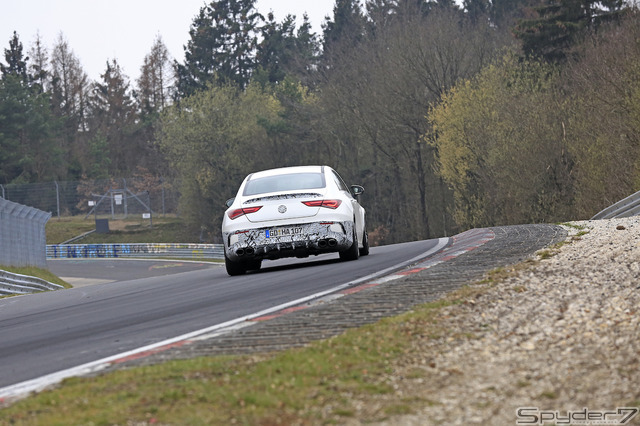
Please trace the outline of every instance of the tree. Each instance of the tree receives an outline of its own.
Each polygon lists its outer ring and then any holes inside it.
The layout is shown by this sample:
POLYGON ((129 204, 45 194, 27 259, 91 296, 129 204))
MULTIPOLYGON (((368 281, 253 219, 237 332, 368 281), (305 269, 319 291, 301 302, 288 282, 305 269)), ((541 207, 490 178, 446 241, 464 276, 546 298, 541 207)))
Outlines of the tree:
POLYGON ((456 8, 436 8, 425 13, 421 5, 414 5, 413 13, 406 3, 395 15, 387 18, 384 25, 377 25, 367 39, 339 54, 335 50, 330 63, 322 68, 323 81, 321 103, 324 107, 326 137, 332 139, 336 153, 333 160, 339 169, 343 162, 348 163, 346 169, 355 171, 354 176, 345 177, 364 184, 370 197, 369 221, 373 227, 383 226, 391 231, 389 242, 404 241, 449 233, 451 229, 444 218, 444 210, 450 196, 440 178, 434 174, 434 150, 423 141, 422 137, 428 130, 429 123, 425 119, 426 112, 446 91, 460 80, 474 75, 492 58, 501 42, 486 23, 473 25, 456 8))
MULTIPOLYGON (((366 17, 369 24, 367 28, 370 37, 382 30, 387 30, 393 25, 398 25, 399 22, 411 21, 417 17, 424 18, 431 12, 442 13, 460 12, 460 17, 462 20, 462 12, 454 0, 365 0, 365 6, 367 13, 366 17)), ((484 1, 482 0, 472 0, 475 1, 484 1)))
POLYGON ((175 88, 175 83, 168 50, 161 37, 158 35, 151 49, 150 53, 145 56, 141 71, 140 77, 137 81, 137 97, 140 109, 145 115, 159 112, 169 105, 171 98, 171 93, 175 88))
POLYGON ((208 5, 201 8, 190 29, 190 39, 185 49, 185 64, 176 64, 178 80, 178 91, 181 97, 185 97, 205 88, 210 81, 222 85, 230 83, 245 87, 248 83, 255 67, 255 53, 258 42, 259 26, 263 19, 255 8, 255 0, 214 0, 208 5))
POLYGON ((19 39, 17 32, 14 31, 13 36, 9 43, 9 49, 4 49, 4 55, 7 65, 0 64, 0 70, 4 76, 9 75, 13 75, 21 79, 25 84, 28 82, 27 63, 28 57, 24 57, 23 52, 23 46, 19 39))
POLYGON ((258 69, 257 78, 262 82, 277 83, 283 81, 287 75, 303 80, 308 78, 317 63, 319 53, 319 45, 316 35, 311 32, 311 26, 306 14, 304 18, 303 23, 296 33, 295 16, 288 15, 281 24, 276 22, 271 12, 261 29, 262 39, 257 49, 256 62, 258 69))
POLYGON ((598 28, 601 24, 618 18, 624 6, 623 0, 544 0, 540 6, 536 7, 537 17, 521 20, 515 30, 516 36, 522 41, 525 54, 543 58, 550 61, 561 61, 566 59, 568 50, 577 42, 578 38, 585 35, 587 30, 598 28))
MULTIPOLYGON (((126 176, 133 173, 140 158, 143 154, 139 148, 140 142, 134 136, 136 129, 136 115, 134 103, 129 90, 129 82, 115 59, 107 62, 106 70, 101 76, 101 81, 94 83, 92 92, 89 98, 89 128, 91 137, 90 146, 100 148, 104 151, 97 150, 93 154, 92 163, 103 163, 102 157, 109 158, 109 167, 108 172, 113 176, 126 176)), ((107 176, 91 176, 103 178, 107 176)), ((101 170, 104 175, 105 170, 101 170)))
POLYGON ((331 55, 333 50, 339 50, 348 45, 356 44, 364 38, 366 31, 366 20, 358 0, 336 0, 333 12, 333 20, 327 18, 323 25, 323 39, 324 45, 323 50, 325 55, 331 55))
POLYGON ((568 62, 566 72, 566 96, 570 101, 565 108, 570 112, 571 119, 566 131, 569 146, 576 159, 574 175, 577 182, 576 210, 575 217, 588 219, 602 209, 624 198, 640 189, 640 81, 637 76, 640 63, 640 26, 638 26, 639 12, 634 10, 618 24, 602 27, 597 33, 593 33, 581 47, 575 59, 568 62))
POLYGON ((321 53, 321 43, 316 33, 312 32, 312 27, 306 14, 303 17, 303 24, 298 28, 296 40, 296 51, 294 67, 292 73, 303 82, 306 86, 310 86, 314 80, 314 76, 319 65, 321 53))
POLYGON ((492 0, 489 10, 489 14, 492 24, 503 30, 512 29, 519 20, 528 19, 532 18, 535 13, 532 9, 540 4, 542 0, 492 0))
POLYGON ((59 145, 65 154, 64 163, 72 176, 76 178, 81 177, 84 168, 89 163, 87 149, 87 101, 89 89, 88 77, 82 67, 79 60, 73 52, 62 34, 60 34, 51 54, 51 96, 53 113, 62 123, 59 145))
POLYGON ((463 5, 468 17, 474 22, 478 22, 480 19, 488 17, 490 8, 491 7, 490 0, 464 0, 463 5))
POLYGON ((41 91, 45 91, 49 89, 49 61, 48 52, 42 41, 40 35, 38 34, 35 41, 31 47, 29 54, 31 59, 29 65, 29 69, 30 75, 34 83, 38 85, 41 91))
POLYGON ((20 181, 30 182, 48 178, 55 178, 61 174, 58 161, 59 153, 54 144, 54 138, 56 123, 51 114, 49 98, 38 85, 32 85, 27 70, 27 59, 23 54, 23 47, 15 31, 9 43, 10 47, 4 51, 7 65, 0 63, 1 76, 0 83, 0 181, 7 183, 20 181))
POLYGON ((230 85, 224 86, 210 85, 207 90, 200 91, 165 110, 162 114, 158 140, 170 163, 176 169, 181 181, 181 212, 195 232, 204 227, 212 238, 219 238, 220 215, 211 213, 221 210, 225 200, 233 196, 245 175, 253 171, 281 164, 282 158, 273 156, 267 129, 261 123, 279 121, 280 106, 277 100, 256 84, 251 84, 244 91, 230 85))
POLYGON ((521 61, 513 55, 508 55, 500 62, 485 69, 476 77, 457 84, 429 114, 433 128, 427 139, 438 149, 438 172, 453 189, 455 198, 453 216, 462 229, 500 225, 559 221, 568 219, 573 199, 572 161, 563 129, 568 121, 559 102, 556 89, 558 74, 548 65, 533 61, 521 61))
POLYGON ((378 28, 383 29, 388 27, 393 19, 397 16, 398 0, 367 0, 365 3, 365 7, 368 19, 372 25, 374 31, 378 28))
POLYGON ((296 50, 295 21, 295 16, 288 15, 282 23, 278 24, 275 20, 273 14, 269 13, 265 25, 261 28, 262 40, 257 49, 256 64, 266 76, 266 80, 271 83, 275 83, 282 81, 292 67, 296 50))
POLYGON ((156 128, 161 112, 171 104, 172 96, 176 88, 175 74, 169 58, 169 53, 159 35, 154 42, 151 51, 145 58, 141 70, 141 74, 137 82, 137 90, 135 94, 139 117, 139 128, 137 132, 137 137, 143 153, 139 159, 140 165, 150 171, 164 176, 168 174, 166 163, 157 146, 157 141, 155 136, 156 128))
POLYGON ((14 74, 3 74, 0 84, 0 182, 5 183, 11 183, 15 179, 22 174, 22 160, 21 145, 25 137, 25 125, 28 117, 25 114, 28 107, 27 105, 26 92, 20 78, 14 74))

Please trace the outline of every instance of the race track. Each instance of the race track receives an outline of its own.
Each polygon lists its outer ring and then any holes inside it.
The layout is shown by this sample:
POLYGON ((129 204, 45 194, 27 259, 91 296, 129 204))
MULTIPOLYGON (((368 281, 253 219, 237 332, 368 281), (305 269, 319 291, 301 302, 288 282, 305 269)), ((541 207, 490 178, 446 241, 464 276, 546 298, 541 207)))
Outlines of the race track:
POLYGON ((351 262, 341 262, 336 254, 300 259, 287 259, 264 262, 263 270, 238 277, 228 277, 223 266, 202 263, 126 260, 61 260, 49 261, 50 270, 77 286, 73 289, 0 299, 0 389, 6 387, 140 348, 178 336, 224 323, 330 290, 338 286, 370 279, 378 272, 389 273, 443 248, 447 239, 416 242, 372 248, 370 255, 351 262))

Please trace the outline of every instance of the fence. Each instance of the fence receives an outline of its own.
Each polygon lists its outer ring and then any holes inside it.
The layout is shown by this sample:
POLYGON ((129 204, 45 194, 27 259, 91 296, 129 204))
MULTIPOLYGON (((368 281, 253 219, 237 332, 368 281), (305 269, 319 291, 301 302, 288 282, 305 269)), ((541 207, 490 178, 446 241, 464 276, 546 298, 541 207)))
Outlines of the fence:
POLYGON ((156 243, 142 243, 138 244, 71 244, 47 245, 47 258, 52 259, 83 258, 169 258, 204 259, 223 259, 223 246, 220 244, 178 244, 156 243))
POLYGON ((0 198, 0 264, 8 266, 34 266, 46 268, 46 255, 45 251, 46 243, 45 226, 52 214, 30 207, 26 206, 0 198))
POLYGON ((57 181, 41 183, 0 185, 0 197, 18 203, 32 206, 41 210, 51 212, 55 217, 82 215, 110 216, 112 218, 124 218, 131 214, 140 214, 149 213, 160 214, 177 213, 177 208, 179 195, 177 182, 159 177, 145 177, 141 178, 127 178, 103 180, 73 181, 57 181))

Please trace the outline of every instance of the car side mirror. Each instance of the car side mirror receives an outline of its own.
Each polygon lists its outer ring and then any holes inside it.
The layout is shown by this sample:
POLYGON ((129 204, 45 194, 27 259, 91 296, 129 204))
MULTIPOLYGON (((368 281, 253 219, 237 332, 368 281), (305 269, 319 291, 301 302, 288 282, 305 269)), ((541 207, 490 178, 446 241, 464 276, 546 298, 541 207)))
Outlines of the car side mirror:
POLYGON ((228 199, 225 203, 225 205, 227 208, 231 207, 231 206, 235 200, 235 197, 233 198, 228 199))
POLYGON ((350 188, 353 195, 353 196, 357 198, 360 195, 364 193, 364 189, 362 186, 358 185, 352 185, 350 188))

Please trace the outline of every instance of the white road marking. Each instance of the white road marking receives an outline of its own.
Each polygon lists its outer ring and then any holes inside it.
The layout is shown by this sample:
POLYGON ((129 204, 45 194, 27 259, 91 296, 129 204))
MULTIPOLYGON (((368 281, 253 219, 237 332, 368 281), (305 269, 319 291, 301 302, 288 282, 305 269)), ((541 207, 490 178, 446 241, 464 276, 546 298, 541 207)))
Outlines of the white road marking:
POLYGON ((347 288, 385 275, 430 256, 442 250, 449 242, 449 238, 440 238, 435 247, 424 253, 409 260, 383 270, 335 287, 328 290, 263 310, 259 312, 185 334, 91 362, 5 387, 0 389, 0 402, 13 400, 25 397, 32 392, 39 392, 60 382, 66 378, 91 374, 105 369, 113 363, 124 358, 132 357, 145 352, 149 352, 184 341, 201 339, 224 334, 243 327, 247 321, 280 311, 284 309, 318 299, 347 288))

